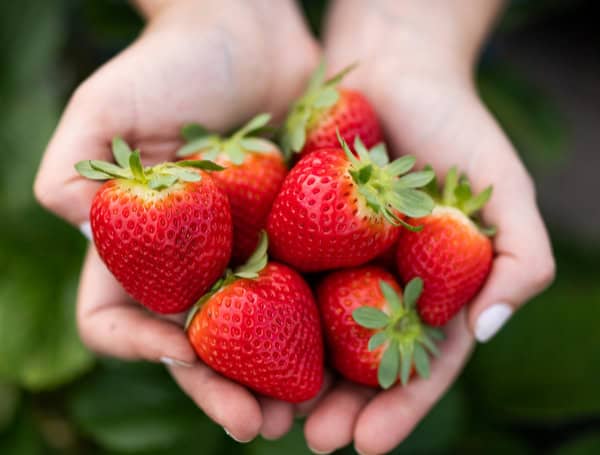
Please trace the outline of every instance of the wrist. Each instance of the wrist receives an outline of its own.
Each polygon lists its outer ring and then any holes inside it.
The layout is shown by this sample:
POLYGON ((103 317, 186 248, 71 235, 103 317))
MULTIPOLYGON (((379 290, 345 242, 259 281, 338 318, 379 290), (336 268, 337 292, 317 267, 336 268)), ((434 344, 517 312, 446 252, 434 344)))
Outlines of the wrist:
POLYGON ((339 53, 346 54, 359 51, 358 59, 368 59, 389 57, 401 62, 402 68, 410 67, 420 71, 441 68, 470 77, 481 47, 505 0, 487 0, 483 2, 472 2, 472 0, 446 0, 442 2, 434 2, 419 0, 375 0, 368 2, 360 0, 334 0, 326 31, 326 45, 334 56, 339 53), (352 40, 352 45, 348 47, 348 40, 352 40))

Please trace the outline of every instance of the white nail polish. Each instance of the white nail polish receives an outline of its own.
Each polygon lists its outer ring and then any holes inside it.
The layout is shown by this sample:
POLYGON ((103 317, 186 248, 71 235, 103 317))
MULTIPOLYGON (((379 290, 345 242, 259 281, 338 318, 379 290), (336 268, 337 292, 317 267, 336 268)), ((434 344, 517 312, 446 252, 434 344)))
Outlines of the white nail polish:
POLYGON ((161 357, 159 361, 168 366, 191 368, 193 365, 187 362, 168 357, 161 357))
POLYGON ((91 225, 89 221, 87 221, 80 224, 79 228, 81 232, 87 239, 91 241, 92 240, 92 236, 91 225))
POLYGON ((224 427, 223 428, 224 430, 227 435, 235 441, 239 443, 247 443, 251 441, 251 439, 247 440, 242 440, 238 439, 234 436, 224 427))
POLYGON ((491 306, 485 310, 480 314, 475 327, 475 337, 480 342, 484 342, 488 341, 498 332, 511 316, 513 312, 511 306, 505 303, 499 303, 491 306))

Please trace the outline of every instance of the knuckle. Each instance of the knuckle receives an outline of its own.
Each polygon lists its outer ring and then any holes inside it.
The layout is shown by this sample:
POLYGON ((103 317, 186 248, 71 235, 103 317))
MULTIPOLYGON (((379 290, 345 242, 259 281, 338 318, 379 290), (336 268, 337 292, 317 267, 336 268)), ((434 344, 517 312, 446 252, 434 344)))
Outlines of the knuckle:
POLYGON ((538 262, 534 268, 532 274, 531 279, 532 283, 536 290, 541 291, 545 289, 554 281, 556 274, 556 264, 554 259, 552 255, 548 254, 543 260, 538 262))

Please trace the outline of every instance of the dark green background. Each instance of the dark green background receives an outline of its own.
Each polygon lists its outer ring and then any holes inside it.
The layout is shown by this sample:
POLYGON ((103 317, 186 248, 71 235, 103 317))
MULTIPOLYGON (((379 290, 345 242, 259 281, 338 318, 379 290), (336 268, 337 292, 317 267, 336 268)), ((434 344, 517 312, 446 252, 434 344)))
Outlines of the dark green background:
MULTIPOLYGON (((74 296, 85 242, 79 233, 37 206, 30 191, 38 162, 72 88, 95 68, 129 43, 141 29, 141 21, 124 1, 25 0, 0 4, 0 454, 85 453, 111 454, 232 453, 293 455, 307 452, 299 424, 289 436, 276 443, 257 441, 244 447, 235 444, 179 391, 161 366, 100 360, 85 350, 78 340, 74 320, 74 296)), ((600 282, 599 277, 600 237, 580 234, 580 223, 563 223, 559 217, 548 216, 558 263, 557 283, 518 313, 498 338, 478 349, 457 383, 396 453, 518 453, 600 454, 600 282)), ((485 52, 479 73, 481 94, 512 139, 535 176, 542 182, 574 162, 570 145, 579 138, 556 102, 523 71, 505 61, 502 45, 494 41, 485 52)), ((578 30, 573 36, 589 45, 599 36, 582 37, 579 29, 594 22, 592 2, 562 1, 515 2, 502 24, 499 36, 529 36, 527 30, 578 30)), ((312 26, 317 30, 323 2, 304 1, 312 26)), ((547 212, 553 207, 551 187, 545 194, 547 212)), ((594 205, 594 191, 586 193, 594 205)), ((586 214, 577 213, 585 224, 586 214)))

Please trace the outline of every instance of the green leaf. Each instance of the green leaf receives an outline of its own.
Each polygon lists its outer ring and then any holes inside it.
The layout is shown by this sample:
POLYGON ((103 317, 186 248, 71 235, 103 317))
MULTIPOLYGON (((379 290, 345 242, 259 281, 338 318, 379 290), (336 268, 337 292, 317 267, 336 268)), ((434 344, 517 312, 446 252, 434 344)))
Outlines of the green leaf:
POLYGON ((468 200, 463 206, 463 211, 469 216, 473 214, 482 209, 484 205, 488 202, 492 195, 493 187, 489 186, 483 191, 474 197, 468 200))
POLYGON ((112 149, 113 155, 117 164, 122 168, 127 169, 129 166, 129 159, 132 152, 128 145, 123 139, 119 137, 114 137, 112 143, 112 149))
POLYGON ((382 356, 378 369, 378 382, 383 389, 388 389, 395 383, 398 377, 400 362, 400 355, 397 342, 392 340, 382 356))
POLYGON ((369 351, 373 351, 385 343, 388 339, 387 333, 382 331, 374 334, 369 340, 368 345, 368 349, 369 351))
POLYGON ((389 305, 393 314, 401 310, 402 306, 402 301, 400 297, 394 289, 384 280, 380 280, 379 283, 380 288, 385 299, 389 305))
POLYGON ((253 118, 238 131, 233 135, 236 137, 243 137, 267 125, 271 119, 271 115, 267 113, 261 113, 253 118))
POLYGON ((183 167, 188 167, 200 169, 208 171, 221 171, 225 169, 225 168, 211 161, 205 160, 183 160, 175 163, 176 166, 183 167))
POLYGON ((102 171, 98 171, 91 166, 91 160, 87 160, 85 161, 81 161, 75 164, 75 168, 80 175, 89 179, 96 180, 104 180, 111 179, 114 177, 102 171))
POLYGON ((139 150, 135 150, 130 156, 129 165, 134 178, 140 182, 144 183, 146 182, 146 178, 142 164, 139 150))
POLYGON ((390 195, 389 199, 392 206, 401 213, 414 218, 419 218, 430 214, 434 208, 435 204, 429 195, 421 191, 410 189, 401 189, 390 195))
POLYGON ((410 344, 403 344, 399 346, 401 359, 400 375, 401 383, 404 387, 408 383, 412 369, 413 365, 413 360, 414 346, 411 342, 410 344))
POLYGON ((318 66, 311 76, 308 85, 307 89, 307 93, 316 91, 323 84, 325 80, 326 67, 326 63, 324 59, 322 59, 318 66))
POLYGON ((328 87, 320 91, 316 99, 313 104, 313 108, 321 109, 330 107, 336 104, 339 98, 339 91, 332 87, 328 87))
POLYGON ((469 181, 465 178, 461 178, 455 191, 455 197, 457 205, 461 206, 467 201, 473 197, 469 181))
POLYGON ((219 143, 219 138, 215 135, 210 135, 197 138, 192 140, 183 146, 176 152, 176 156, 180 157, 184 157, 192 155, 200 152, 219 143))
POLYGON ((425 334, 418 340, 430 351, 430 353, 437 357, 438 355, 439 357, 440 352, 438 348, 435 344, 430 338, 430 337, 425 334))
POLYGON ((195 123, 190 123, 183 126, 181 130, 181 135, 187 143, 197 139, 207 136, 211 134, 206 128, 199 124, 195 123))
POLYGON ((113 178, 122 178, 127 179, 132 177, 132 174, 127 170, 108 162, 97 160, 90 160, 89 165, 93 170, 105 173, 113 178))
POLYGON ((0 382, 0 434, 12 421, 19 406, 20 396, 20 392, 16 387, 0 382))
POLYGON ((397 176, 404 174, 409 171, 415 166, 416 160, 414 156, 406 155, 402 157, 393 161, 387 165, 384 169, 392 175, 397 176))
POLYGON ((108 450, 132 452, 136 451, 165 450, 193 435, 198 435, 198 441, 210 446, 212 438, 220 439, 224 433, 220 427, 212 423, 180 389, 162 366, 143 363, 126 363, 114 361, 104 361, 99 370, 76 386, 69 398, 68 407, 72 417, 80 428, 95 441, 108 450))
POLYGON ((355 62, 341 70, 341 71, 337 73, 324 83, 328 86, 334 86, 339 84, 347 74, 354 70, 358 65, 358 64, 359 63, 355 62))
POLYGON ((379 329, 384 327, 389 324, 389 316, 383 312, 373 307, 364 306, 358 308, 353 311, 352 315, 355 321, 360 325, 367 328, 374 329, 379 329))
POLYGON ((228 156, 231 161, 234 165, 240 165, 245 161, 246 155, 244 151, 238 142, 234 141, 230 142, 226 142, 224 147, 224 151, 228 156))
MULTIPOLYGON (((147 185, 154 190, 158 190, 170 187, 178 180, 178 176, 171 174, 172 175, 164 174, 158 174, 151 177, 147 185)), ((201 177, 197 174, 193 174, 199 178, 201 177)))
POLYGON ((456 167, 452 167, 448 172, 445 178, 445 181, 443 189, 442 198, 444 204, 452 206, 455 205, 456 200, 455 196, 455 192, 458 185, 458 173, 456 167))
POLYGON ((414 346, 414 352, 413 356, 416 370, 419 375, 423 378, 429 378, 430 374, 429 361, 428 356, 424 348, 417 342, 414 346))
POLYGON ((371 165, 368 165, 361 167, 356 175, 356 180, 357 178, 359 184, 363 184, 368 182, 372 174, 373 170, 373 166, 371 165))
POLYGON ((420 188, 428 184, 436 175, 431 171, 424 170, 424 171, 410 173, 399 178, 395 183, 394 188, 420 188))
POLYGON ((404 298, 405 304, 407 309, 412 309, 416 308, 416 304, 423 290, 423 281, 420 277, 415 277, 406 284, 404 291, 404 298))
POLYGON ((244 138, 240 140, 240 145, 246 150, 260 152, 266 152, 274 149, 274 147, 267 141, 263 139, 257 138, 244 138))
POLYGON ((379 143, 373 147, 369 150, 369 154, 371 159, 377 166, 381 167, 385 167, 389 162, 389 157, 384 143, 379 143))

